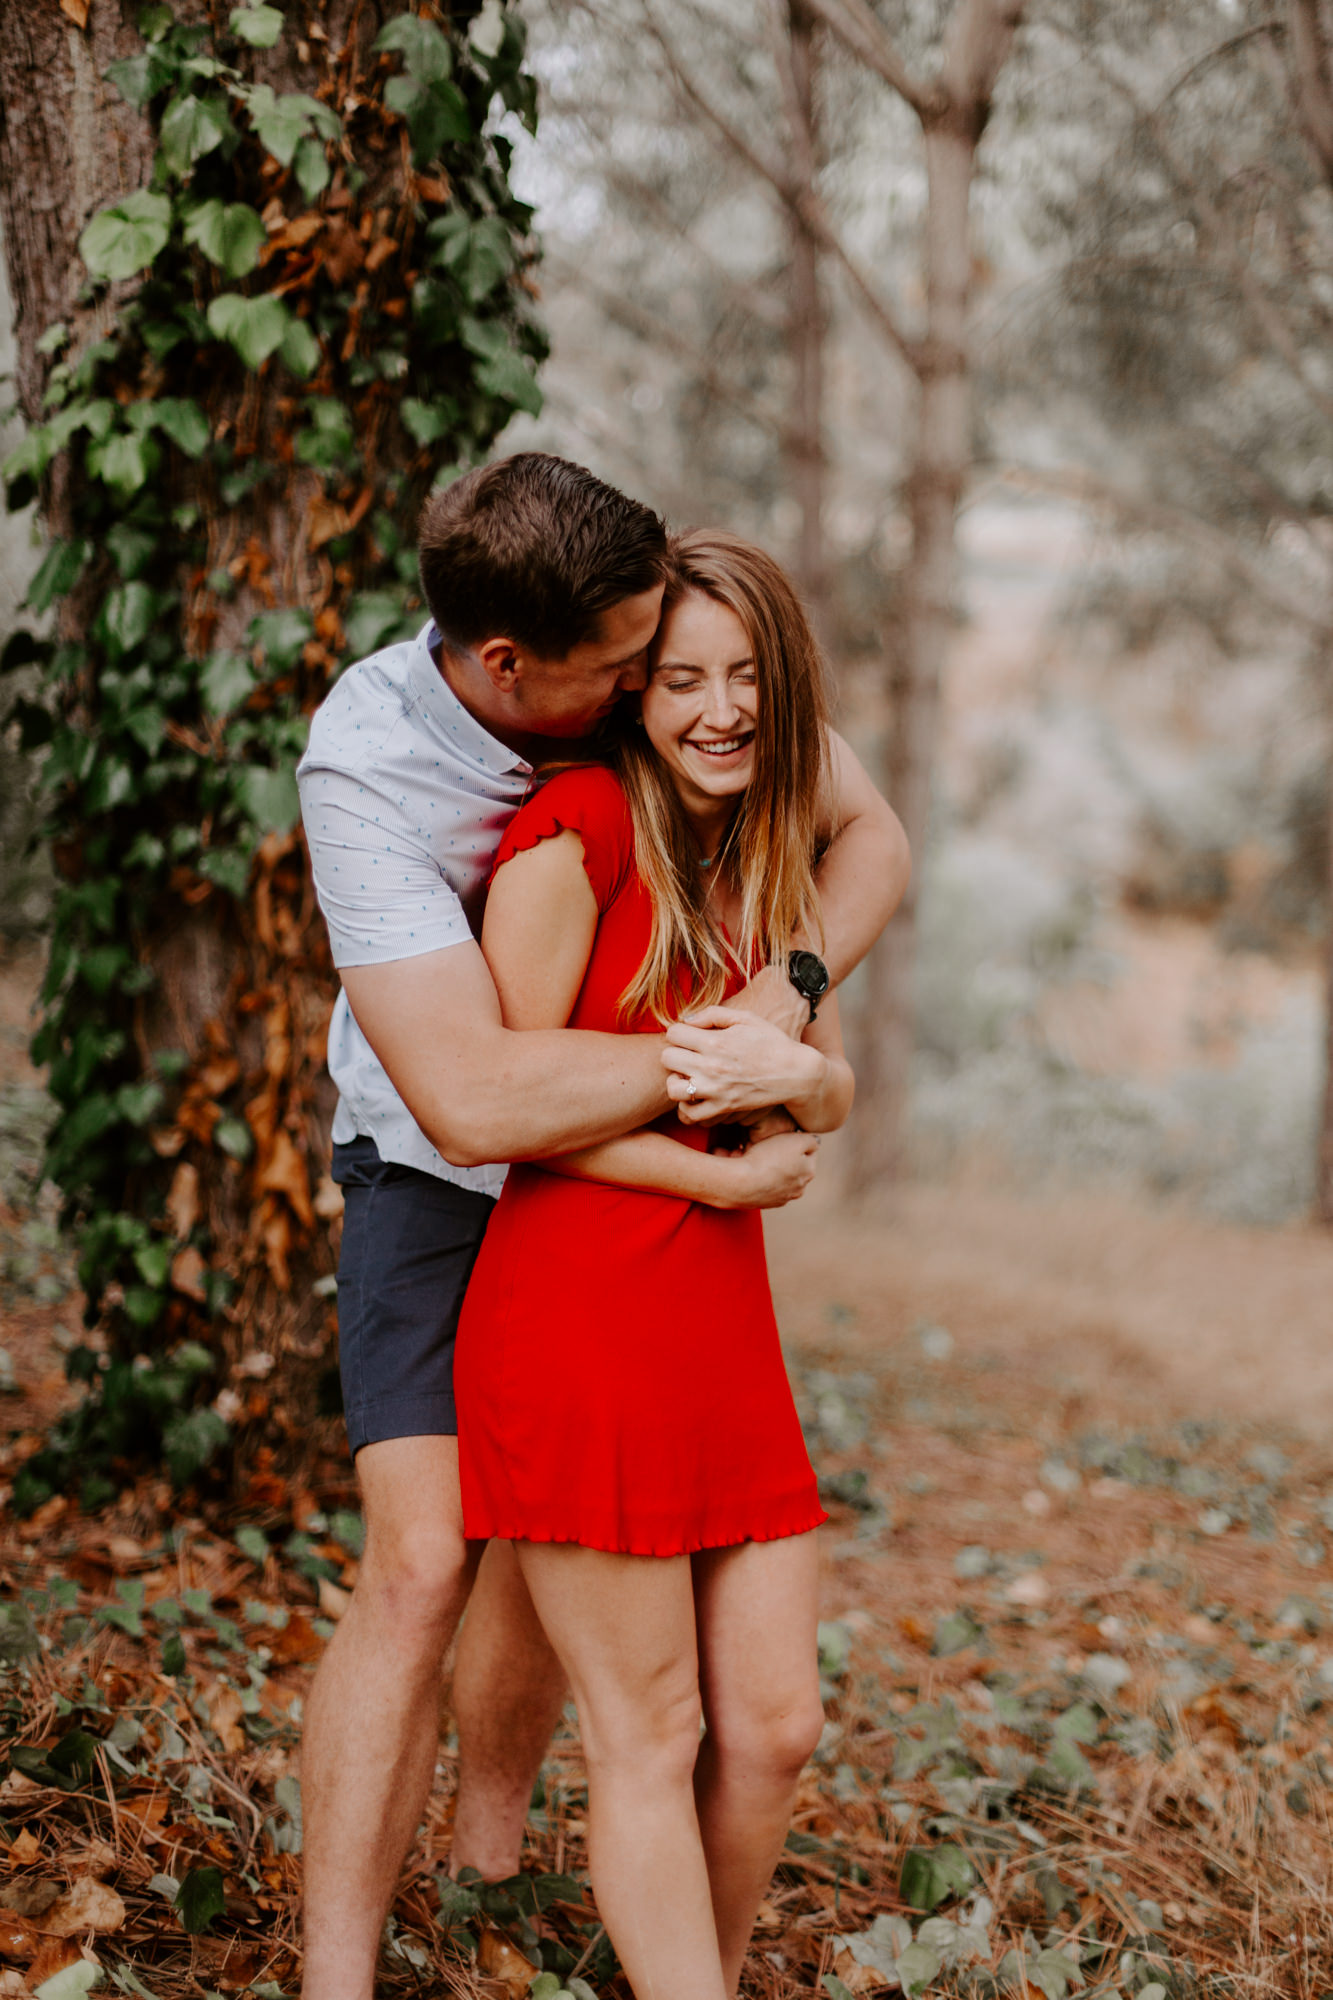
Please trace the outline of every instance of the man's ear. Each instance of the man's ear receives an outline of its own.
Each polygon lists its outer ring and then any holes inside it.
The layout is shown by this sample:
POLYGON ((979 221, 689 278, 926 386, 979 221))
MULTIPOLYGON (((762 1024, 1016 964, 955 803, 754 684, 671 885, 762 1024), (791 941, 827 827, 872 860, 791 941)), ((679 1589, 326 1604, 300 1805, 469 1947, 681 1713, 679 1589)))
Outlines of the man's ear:
POLYGON ((520 650, 510 638, 494 637, 482 641, 473 648, 474 654, 495 689, 502 694, 511 694, 522 670, 523 658, 520 650))

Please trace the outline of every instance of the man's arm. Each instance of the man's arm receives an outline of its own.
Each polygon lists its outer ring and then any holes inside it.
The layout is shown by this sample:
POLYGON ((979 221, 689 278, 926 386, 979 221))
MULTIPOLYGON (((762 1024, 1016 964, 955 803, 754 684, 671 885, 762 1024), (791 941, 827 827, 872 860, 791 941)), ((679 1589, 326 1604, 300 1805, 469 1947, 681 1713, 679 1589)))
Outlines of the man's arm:
POLYGON ((341 975, 353 1015, 416 1122, 446 1160, 459 1167, 543 1156, 586 1148, 643 1125, 669 1109, 660 1037, 574 1031, 518 1032, 505 1028, 494 982, 476 943, 463 943, 393 963, 345 967, 341 975))
MULTIPOLYGON (((816 873, 824 933, 822 952, 834 986, 839 985, 869 951, 899 904, 911 875, 911 856, 903 827, 844 738, 829 731, 831 805, 829 823, 830 840, 816 873)), ((731 1004, 736 1009, 757 1014, 798 1038, 808 1020, 808 1006, 788 981, 784 967, 769 967, 760 972, 731 1004)))

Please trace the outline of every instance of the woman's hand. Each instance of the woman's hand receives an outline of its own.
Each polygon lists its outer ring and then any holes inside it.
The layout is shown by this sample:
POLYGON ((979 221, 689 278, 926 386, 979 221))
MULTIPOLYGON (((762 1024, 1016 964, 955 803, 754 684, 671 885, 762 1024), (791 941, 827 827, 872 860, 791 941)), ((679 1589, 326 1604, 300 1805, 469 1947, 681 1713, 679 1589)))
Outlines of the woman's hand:
POLYGON ((713 1206, 738 1208, 777 1208, 801 1197, 814 1177, 819 1143, 818 1136, 792 1130, 750 1145, 743 1153, 715 1157, 727 1172, 726 1193, 714 1197, 713 1206))
POLYGON ((662 1060, 671 1073, 666 1086, 684 1124, 701 1124, 738 1121, 760 1108, 802 1100, 819 1087, 827 1067, 826 1059, 812 1046, 797 1042, 760 1016, 732 1007, 714 1006, 669 1025, 662 1060))

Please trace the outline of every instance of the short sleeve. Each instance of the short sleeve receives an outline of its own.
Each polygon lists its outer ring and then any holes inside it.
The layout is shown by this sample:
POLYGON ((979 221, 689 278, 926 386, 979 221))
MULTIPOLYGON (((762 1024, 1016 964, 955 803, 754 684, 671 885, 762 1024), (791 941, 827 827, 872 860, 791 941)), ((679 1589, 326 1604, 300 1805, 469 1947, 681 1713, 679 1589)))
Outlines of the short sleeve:
POLYGON ((584 866, 600 911, 605 911, 633 873, 633 831, 628 802, 619 780, 604 766, 586 766, 560 773, 547 781, 519 810, 505 831, 495 858, 493 873, 511 857, 567 830, 577 833, 582 841, 584 866))
POLYGON ((328 927, 333 959, 338 968, 394 962, 471 940, 472 934, 461 900, 405 819, 395 801, 368 778, 306 760, 298 775, 303 820, 317 897, 328 927))

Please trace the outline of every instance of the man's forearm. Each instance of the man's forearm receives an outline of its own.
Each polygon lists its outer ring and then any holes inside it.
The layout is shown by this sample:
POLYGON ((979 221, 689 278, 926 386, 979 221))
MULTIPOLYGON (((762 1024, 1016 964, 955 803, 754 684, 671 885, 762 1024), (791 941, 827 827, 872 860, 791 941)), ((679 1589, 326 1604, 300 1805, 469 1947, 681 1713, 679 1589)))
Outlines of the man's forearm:
POLYGON ((887 805, 880 801, 881 811, 864 813, 844 826, 825 853, 816 876, 824 929, 824 956, 833 985, 840 984, 869 951, 889 921, 907 887, 911 871, 910 851, 900 823, 887 805))
POLYGON ((409 1093, 394 1079, 413 1117, 447 1160, 458 1167, 548 1157, 583 1149, 644 1126, 670 1108, 658 1036, 597 1034, 574 1030, 519 1032, 496 1028, 487 1032, 465 1064, 445 1064, 427 1088, 409 1093))

